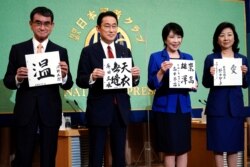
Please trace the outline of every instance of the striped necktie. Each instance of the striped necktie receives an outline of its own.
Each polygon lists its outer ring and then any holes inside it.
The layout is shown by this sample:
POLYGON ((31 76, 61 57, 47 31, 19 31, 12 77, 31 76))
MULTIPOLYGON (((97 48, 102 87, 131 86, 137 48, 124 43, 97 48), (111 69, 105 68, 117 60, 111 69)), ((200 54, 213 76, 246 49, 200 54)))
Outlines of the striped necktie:
POLYGON ((37 47, 37 53, 42 53, 43 49, 43 47, 41 43, 39 43, 39 45, 37 47))

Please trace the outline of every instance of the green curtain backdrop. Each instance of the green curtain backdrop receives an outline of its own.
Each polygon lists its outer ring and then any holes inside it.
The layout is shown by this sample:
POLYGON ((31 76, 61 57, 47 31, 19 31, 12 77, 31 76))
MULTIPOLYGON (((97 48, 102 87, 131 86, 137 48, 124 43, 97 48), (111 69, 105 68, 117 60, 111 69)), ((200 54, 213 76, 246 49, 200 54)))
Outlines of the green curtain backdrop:
MULTIPOLYGON (((99 13, 104 10, 111 10, 117 13, 119 17, 119 29, 127 45, 131 49, 134 59, 135 64, 141 68, 141 81, 138 87, 128 90, 131 97, 133 111, 150 109, 154 93, 147 88, 147 67, 150 54, 163 49, 163 45, 161 36, 161 32, 164 25, 169 22, 177 22, 184 28, 184 40, 180 51, 190 53, 196 61, 196 67, 199 80, 199 90, 195 93, 191 93, 192 103, 193 108, 198 108, 205 107, 199 101, 207 98, 208 90, 203 87, 201 83, 202 77, 203 63, 207 54, 211 53, 212 49, 212 37, 215 29, 218 24, 223 21, 228 21, 235 24, 240 40, 240 52, 246 56, 246 31, 245 2, 242 0, 147 0, 76 0, 72 1, 64 0, 21 0, 23 1, 10 0, 1 2, 0 9, 0 18, 1 22, 0 27, 0 54, 1 58, 0 75, 0 113, 11 113, 15 102, 15 92, 5 88, 2 81, 7 67, 9 52, 12 44, 18 43, 31 38, 32 34, 29 25, 29 15, 32 9, 38 6, 45 6, 49 8, 54 12, 55 18, 55 26, 50 38, 52 41, 61 45, 68 49, 71 72, 75 81, 79 57, 82 48, 87 45, 93 42, 91 37, 95 37, 95 32, 96 20, 99 13)), ((66 101, 70 102, 78 110, 74 103, 74 99, 84 111, 86 104, 87 91, 79 88, 74 84, 73 89, 62 93, 64 111, 73 111, 66 101)), ((248 91, 244 89, 245 105, 248 105, 248 91)))

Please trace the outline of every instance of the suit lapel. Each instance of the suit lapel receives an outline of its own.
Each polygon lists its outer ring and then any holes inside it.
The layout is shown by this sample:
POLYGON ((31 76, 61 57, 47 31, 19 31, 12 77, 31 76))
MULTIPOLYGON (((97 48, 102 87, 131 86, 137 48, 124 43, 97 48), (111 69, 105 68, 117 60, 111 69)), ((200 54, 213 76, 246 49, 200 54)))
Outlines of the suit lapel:
POLYGON ((94 63, 95 61, 96 67, 101 68, 103 68, 103 59, 107 58, 106 57, 104 50, 101 44, 101 42, 98 42, 94 44, 90 44, 93 46, 88 46, 93 48, 89 49, 92 51, 90 52, 89 53, 89 59, 91 59, 94 63))
POLYGON ((101 59, 107 58, 106 57, 102 44, 101 46, 101 42, 98 42, 96 46, 98 46, 96 48, 97 52, 97 56, 100 57, 101 57, 101 59))
POLYGON ((45 52, 48 52, 55 51, 55 47, 54 49, 53 44, 49 39, 45 52))
POLYGON ((23 48, 26 48, 24 52, 26 53, 24 54, 34 54, 35 53, 33 43, 31 38, 30 40, 28 40, 25 47, 23 48))
POLYGON ((161 56, 162 56, 163 61, 169 61, 170 58, 168 53, 165 48, 164 50, 163 48, 162 52, 161 56))
POLYGON ((116 53, 116 57, 119 58, 127 57, 126 56, 124 52, 120 46, 116 44, 115 45, 116 53))

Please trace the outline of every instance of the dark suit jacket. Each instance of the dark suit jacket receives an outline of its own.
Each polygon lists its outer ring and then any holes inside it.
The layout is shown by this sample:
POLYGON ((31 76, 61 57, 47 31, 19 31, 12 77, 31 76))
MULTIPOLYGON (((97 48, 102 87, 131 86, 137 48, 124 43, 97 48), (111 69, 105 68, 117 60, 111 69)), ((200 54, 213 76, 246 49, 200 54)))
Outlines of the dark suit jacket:
MULTIPOLYGON (((120 113, 125 124, 128 124, 129 120, 129 116, 131 108, 130 101, 130 97, 127 92, 127 89, 103 90, 103 79, 97 79, 95 83, 92 85, 89 84, 90 76, 94 69, 95 68, 99 68, 103 69, 103 59, 106 58, 104 51, 100 42, 98 42, 82 49, 78 67, 76 83, 79 87, 86 89, 87 88, 89 89, 87 101, 86 118, 87 116, 87 124, 92 125, 109 125, 112 120, 112 112, 114 109, 113 100, 115 95, 120 113)), ((132 57, 130 50, 121 45, 115 44, 116 54, 117 58, 121 58, 121 57, 125 58, 132 57)), ((133 86, 138 85, 139 81, 133 82, 133 86)))
MULTIPOLYGON (((16 100, 14 110, 14 114, 16 118, 17 125, 23 125, 27 124, 30 120, 35 110, 38 110, 41 118, 42 122, 43 123, 49 126, 60 126, 61 122, 62 105, 59 88, 60 87, 65 90, 71 88, 73 84, 72 77, 69 69, 67 82, 63 85, 59 84, 50 85, 46 86, 33 87, 29 87, 27 78, 21 84, 19 88, 17 88, 15 78, 16 72, 19 67, 26 67, 25 56, 27 54, 34 54, 32 39, 29 40, 12 46, 10 53, 9 62, 6 73, 4 79, 4 83, 7 88, 12 89, 17 89, 16 96, 16 100)), ((63 48, 56 44, 49 41, 46 48, 45 52, 55 51, 59 51, 61 61, 65 61, 69 66, 67 51, 65 48, 63 48)))
POLYGON ((245 115, 244 112, 244 101, 243 97, 242 88, 247 88, 249 84, 249 75, 250 75, 249 71, 248 62, 246 57, 240 54, 235 54, 234 58, 242 58, 242 64, 247 66, 248 70, 247 74, 243 77, 242 86, 214 86, 214 82, 213 77, 210 73, 210 67, 213 66, 213 60, 216 59, 221 59, 222 57, 220 53, 215 53, 207 56, 205 60, 203 74, 203 78, 202 83, 204 87, 209 88, 210 88, 210 90, 207 101, 206 109, 206 113, 207 115, 216 116, 225 116, 228 112, 228 111, 234 116, 241 116, 245 115))

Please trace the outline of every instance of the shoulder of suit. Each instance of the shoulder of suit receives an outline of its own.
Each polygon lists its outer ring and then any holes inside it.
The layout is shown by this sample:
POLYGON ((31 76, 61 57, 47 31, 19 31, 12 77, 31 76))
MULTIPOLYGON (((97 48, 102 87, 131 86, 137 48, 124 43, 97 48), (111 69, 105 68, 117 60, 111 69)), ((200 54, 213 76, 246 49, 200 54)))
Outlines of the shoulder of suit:
POLYGON ((162 54, 163 51, 158 51, 151 53, 151 55, 157 55, 162 54))
POLYGON ((29 39, 29 40, 21 42, 14 44, 12 45, 15 46, 20 46, 32 44, 32 39, 29 39))
POLYGON ((33 44, 31 39, 29 40, 18 43, 12 45, 12 49, 17 50, 24 50, 24 49, 33 47, 33 44))
POLYGON ((129 50, 130 49, 125 46, 115 43, 115 46, 116 48, 127 49, 129 50))
POLYGON ((92 44, 88 44, 90 45, 84 47, 83 49, 86 50, 96 48, 101 47, 101 45, 98 41, 97 43, 92 44))
POLYGON ((238 53, 237 54, 238 56, 242 58, 246 58, 246 56, 242 54, 238 53))
POLYGON ((219 57, 219 53, 211 53, 207 55, 208 58, 212 58, 219 57))
POLYGON ((179 52, 186 58, 191 59, 193 58, 191 54, 183 52, 179 52))
POLYGON ((61 48, 62 49, 67 49, 62 46, 53 42, 50 40, 49 39, 47 46, 48 48, 48 44, 49 45, 53 47, 61 48))
POLYGON ((152 58, 160 56, 164 56, 166 55, 162 52, 164 51, 157 51, 150 54, 151 59, 152 58))

